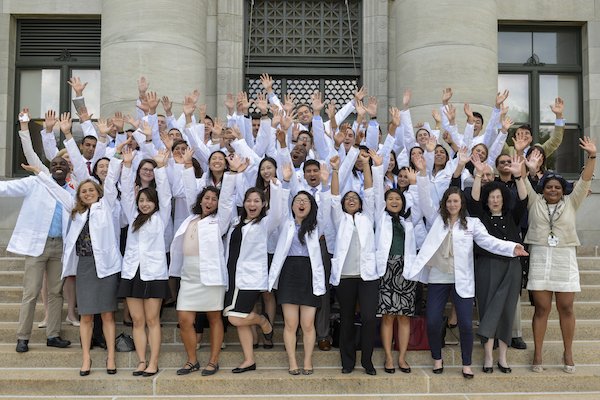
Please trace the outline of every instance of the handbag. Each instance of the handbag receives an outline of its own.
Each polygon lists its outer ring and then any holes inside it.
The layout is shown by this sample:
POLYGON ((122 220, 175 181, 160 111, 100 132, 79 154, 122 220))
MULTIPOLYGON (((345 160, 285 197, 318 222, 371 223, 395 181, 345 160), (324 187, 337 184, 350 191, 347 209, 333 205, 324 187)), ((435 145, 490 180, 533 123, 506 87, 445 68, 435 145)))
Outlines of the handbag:
POLYGON ((134 342, 131 336, 122 332, 116 338, 115 344, 116 346, 116 351, 119 352, 130 352, 135 350, 135 347, 134 342))
MULTIPOLYGON (((410 334, 408 346, 408 350, 429 350, 430 348, 428 340, 427 331, 427 327, 426 316, 418 315, 410 318, 410 334)), ((399 342, 397 325, 395 323, 394 326, 393 336, 394 344, 393 349, 397 351, 399 350, 399 342)))

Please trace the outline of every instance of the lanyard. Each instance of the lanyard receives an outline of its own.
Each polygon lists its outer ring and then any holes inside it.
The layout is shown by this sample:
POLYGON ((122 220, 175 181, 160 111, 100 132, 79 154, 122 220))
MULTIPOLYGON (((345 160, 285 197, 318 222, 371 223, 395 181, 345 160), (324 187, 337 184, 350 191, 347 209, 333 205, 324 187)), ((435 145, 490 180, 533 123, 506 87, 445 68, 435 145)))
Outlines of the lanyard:
MULTIPOLYGON (((550 231, 550 235, 554 236, 553 230, 554 220, 555 215, 559 207, 560 203, 556 203, 556 205, 551 214, 550 209, 550 208, 547 202, 546 201, 547 210, 548 214, 550 231)), ((557 218, 557 220, 559 216, 560 217, 559 215, 557 218)))

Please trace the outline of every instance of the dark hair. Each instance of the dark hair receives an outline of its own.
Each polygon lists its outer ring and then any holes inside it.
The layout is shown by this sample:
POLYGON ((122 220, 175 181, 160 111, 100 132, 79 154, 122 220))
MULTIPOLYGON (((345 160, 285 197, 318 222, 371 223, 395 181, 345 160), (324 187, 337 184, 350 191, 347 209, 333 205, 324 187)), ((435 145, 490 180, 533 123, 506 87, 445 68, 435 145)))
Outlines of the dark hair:
MULTIPOLYGON (((268 205, 264 190, 257 187, 250 187, 246 192, 244 196, 244 203, 248 200, 249 196, 255 192, 260 198, 263 204, 263 206, 259 214, 256 219, 255 219, 250 223, 256 223, 261 221, 266 215, 267 205, 268 205)), ((242 223, 248 217, 247 212, 243 205, 240 212, 240 219, 239 223, 242 223)))
MULTIPOLYGON (((437 144, 434 149, 434 154, 436 149, 441 148, 444 152, 446 156, 446 163, 445 161, 444 167, 445 167, 450 159, 449 155, 445 147, 440 144, 437 144)), ((435 169, 435 164, 434 162, 433 169, 435 169)))
POLYGON ((295 111, 297 111, 302 107, 307 107, 311 112, 312 108, 306 103, 300 103, 295 107, 295 111))
POLYGON ((140 228, 151 218, 153 214, 159 210, 159 201, 158 194, 155 188, 149 187, 142 189, 138 191, 136 198, 136 205, 139 204, 140 195, 145 194, 147 199, 155 204, 155 209, 151 213, 147 214, 142 213, 138 205, 138 214, 132 224, 132 232, 136 232, 140 228))
MULTIPOLYGON (((209 119, 214 125, 214 121, 213 118, 208 115, 205 115, 204 119, 209 119)), ((203 123, 203 121, 202 121, 198 123, 203 123)))
MULTIPOLYGON (((367 146, 361 145, 358 147, 359 151, 359 152, 363 150, 367 152, 367 153, 369 152, 369 148, 367 146)), ((355 165, 353 167, 352 172, 355 177, 359 175, 357 175, 356 162, 355 165)), ((369 157, 368 161, 369 165, 369 167, 371 167, 373 162, 372 163, 372 159, 369 157)), ((359 154, 360 156, 360 153, 359 154)), ((357 159, 358 161, 358 158, 357 159)))
POLYGON ((353 191, 349 191, 345 193, 341 200, 342 211, 347 212, 344 203, 345 205, 345 201, 348 195, 352 193, 356 194, 359 200, 359 208, 357 212, 362 212, 363 210, 363 202, 361 197, 358 192, 353 191))
POLYGON ((552 173, 545 173, 540 182, 542 190, 543 190, 549 181, 554 180, 558 181, 562 188, 564 194, 568 193, 567 192, 567 182, 560 174, 552 173))
MULTIPOLYGON (((312 233, 316 229, 317 225, 317 216, 318 206, 315 199, 309 192, 305 191, 300 191, 293 197, 292 204, 298 196, 302 194, 307 196, 311 205, 311 209, 308 215, 304 218, 298 231, 298 239, 301 244, 306 245, 304 235, 308 233, 312 233)), ((295 217, 294 213, 292 207, 292 216, 295 217)))
POLYGON ((431 132, 427 129, 424 127, 422 127, 418 128, 415 132, 415 139, 419 131, 423 130, 423 131, 427 132, 429 136, 431 136, 431 132))
POLYGON ((395 193, 399 195, 401 197, 402 203, 402 207, 399 213, 395 214, 386 209, 386 211, 392 218, 397 220, 399 218, 397 217, 407 218, 409 217, 411 213, 411 209, 410 208, 406 209, 406 201, 405 197, 402 192, 401 189, 396 188, 392 188, 387 191, 384 196, 384 200, 386 200, 387 202, 388 197, 391 193, 395 193))
MULTIPOLYGON (((410 167, 406 166, 402 166, 404 167, 400 168, 397 175, 400 176, 400 172, 405 171, 409 171, 410 167)), ((403 190, 398 186, 398 190, 400 190, 402 192, 408 190, 408 185, 407 188, 403 190)), ((410 187, 410 182, 409 185, 410 187)))
POLYGON ((320 169, 321 167, 321 165, 319 161, 314 159, 307 159, 303 164, 303 172, 306 172, 306 168, 309 166, 313 165, 320 169))
POLYGON ((264 180, 261 175, 260 172, 262 165, 266 162, 270 162, 277 170, 277 164, 276 160, 271 157, 267 156, 265 156, 260 162, 258 166, 258 170, 255 187, 262 189, 260 190, 268 190, 269 186, 269 182, 265 183, 264 180))
POLYGON ((221 150, 217 150, 213 152, 209 155, 208 162, 208 174, 209 182, 213 182, 214 181, 214 177, 211 170, 210 169, 210 162, 214 154, 218 153, 222 155, 224 158, 225 163, 225 167, 224 172, 228 170, 228 162, 226 154, 222 151, 221 150))
POLYGON ((260 113, 254 112, 253 114, 252 112, 250 116, 252 120, 257 119, 259 119, 260 120, 262 116, 260 113))
POLYGON ((182 139, 177 139, 173 141, 173 144, 171 148, 171 151, 175 151, 174 150, 177 146, 181 144, 185 144, 187 148, 188 147, 189 147, 186 141, 182 139))
POLYGON ((484 123, 484 119, 481 113, 473 111, 475 112, 472 113, 475 118, 479 118, 481 120, 482 124, 484 123))
POLYGON ((412 161, 412 154, 413 150, 417 149, 421 151, 422 154, 424 154, 424 150, 419 146, 418 145, 411 148, 408 155, 409 165, 411 169, 418 170, 412 161))
POLYGON ((496 170, 499 164, 499 161, 500 157, 506 157, 506 156, 510 158, 511 157, 510 155, 505 153, 502 153, 496 157, 495 162, 495 163, 496 170))
POLYGON ((91 135, 88 135, 84 136, 81 142, 82 145, 86 140, 94 140, 92 141, 97 142, 98 140, 95 136, 91 135))
POLYGON ((460 188, 451 186, 444 193, 440 202, 439 212, 444 222, 445 227, 448 227, 448 225, 450 218, 446 205, 446 203, 450 195, 455 194, 459 195, 461 202, 461 208, 459 212, 459 216, 460 224, 463 229, 467 229, 467 223, 466 219, 467 215, 467 209, 465 196, 460 188))
MULTIPOLYGON (((393 150, 391 150, 390 155, 390 160, 391 160, 393 156, 394 162, 394 166, 392 169, 392 174, 397 175, 399 174, 400 169, 398 165, 396 152, 393 150)), ((387 173, 387 171, 384 171, 384 173, 387 173)))
POLYGON ((527 152, 525 157, 527 158, 533 151, 535 149, 539 150, 542 156, 542 163, 540 167, 540 171, 543 173, 547 172, 546 171, 546 154, 544 148, 538 144, 537 144, 530 146, 530 147, 527 152))
POLYGON ((531 126, 528 124, 523 124, 516 128, 519 129, 523 129, 528 130, 531 135, 533 133, 532 130, 531 126))
MULTIPOLYGON (((217 197, 218 199, 220 192, 218 188, 214 186, 206 186, 198 195, 196 199, 196 203, 194 205, 191 210, 193 214, 198 215, 202 215, 200 216, 204 217, 208 215, 203 215, 203 211, 202 209, 201 202, 205 195, 209 192, 210 192, 214 193, 217 197)), ((218 209, 217 207, 214 212, 216 213, 218 209)))
MULTIPOLYGON (((141 187, 141 182, 140 171, 143 166, 147 163, 150 163, 155 169, 157 166, 157 162, 152 159, 143 159, 139 164, 136 172, 135 183, 137 186, 141 187)), ((156 182, 154 178, 150 183, 149 187, 156 188, 156 182)))
POLYGON ((109 162, 110 164, 110 159, 107 157, 101 157, 103 158, 99 158, 94 164, 92 168, 92 171, 91 176, 95 178, 97 181, 102 183, 101 179, 100 178, 97 174, 98 165, 100 161, 105 160, 109 162))
POLYGON ((492 181, 482 186, 481 191, 480 201, 484 210, 489 213, 491 212, 488 206, 488 199, 491 192, 496 190, 496 189, 500 190, 502 198, 503 203, 501 212, 504 214, 509 210, 509 204, 511 201, 511 196, 509 190, 505 184, 497 181, 492 181))

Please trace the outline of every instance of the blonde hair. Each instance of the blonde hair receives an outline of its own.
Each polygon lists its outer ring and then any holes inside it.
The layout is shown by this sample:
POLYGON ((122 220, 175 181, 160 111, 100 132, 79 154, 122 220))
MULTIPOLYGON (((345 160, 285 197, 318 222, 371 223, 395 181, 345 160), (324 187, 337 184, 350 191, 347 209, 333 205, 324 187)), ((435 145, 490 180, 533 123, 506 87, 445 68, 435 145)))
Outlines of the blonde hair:
POLYGON ((89 209, 89 206, 83 203, 80 198, 80 194, 82 186, 90 182, 95 188, 99 195, 99 199, 103 197, 103 188, 98 183, 91 179, 87 179, 80 183, 77 189, 75 200, 75 205, 72 210, 71 215, 72 219, 74 219, 76 214, 80 214, 83 213, 89 209))

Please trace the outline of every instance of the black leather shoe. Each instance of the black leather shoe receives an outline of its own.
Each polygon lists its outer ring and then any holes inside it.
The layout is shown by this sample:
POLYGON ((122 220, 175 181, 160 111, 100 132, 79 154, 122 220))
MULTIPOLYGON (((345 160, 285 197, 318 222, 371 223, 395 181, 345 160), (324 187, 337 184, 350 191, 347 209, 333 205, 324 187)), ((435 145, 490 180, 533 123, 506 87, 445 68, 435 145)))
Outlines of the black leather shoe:
POLYGON ((232 372, 233 373, 243 373, 248 371, 252 371, 256 370, 256 365, 255 363, 247 367, 238 367, 233 369, 232 372))
POLYGON ((376 369, 372 367, 370 368, 365 368, 365 373, 369 375, 376 375, 376 369))
POLYGON ((384 372, 391 374, 394 374, 395 372, 395 368, 388 368, 384 366, 384 372))
POLYGON ((59 336, 55 337, 49 338, 47 340, 47 346, 50 347, 64 348, 68 347, 72 344, 69 340, 65 340, 63 339, 59 336))
POLYGON ((432 371, 434 374, 442 374, 444 369, 443 362, 442 360, 442 365, 441 367, 436 369, 435 367, 432 371))
POLYGON ((522 337, 516 337, 511 339, 511 347, 516 349, 520 349, 522 350, 527 349, 527 344, 523 341, 522 337))
POLYGON ((493 367, 487 367, 483 366, 482 369, 483 372, 489 374, 493 373, 493 367))
POLYGON ((497 365, 501 372, 507 374, 511 373, 512 371, 513 370, 509 367, 506 367, 502 366, 498 361, 497 365))
POLYGON ((85 370, 81 370, 79 371, 79 375, 82 377, 90 375, 92 363, 92 360, 90 360, 90 365, 89 369, 85 370))
POLYGON ((342 368, 342 374, 349 374, 353 372, 353 368, 342 368))
POLYGON ((19 339, 18 338, 16 348, 16 352, 21 353, 28 352, 29 348, 28 349, 28 344, 29 340, 19 339))
POLYGON ((462 372, 463 377, 466 379, 472 379, 474 378, 474 374, 470 374, 468 373, 462 372))
POLYGON ((411 369, 410 366, 406 368, 399 366, 399 370, 404 373, 411 373, 411 369))

